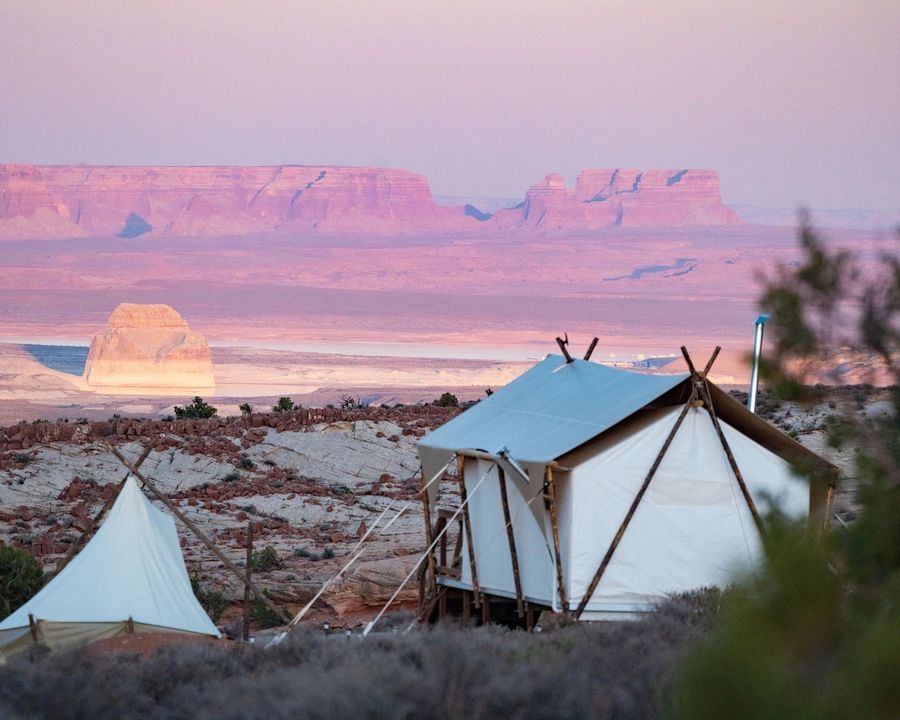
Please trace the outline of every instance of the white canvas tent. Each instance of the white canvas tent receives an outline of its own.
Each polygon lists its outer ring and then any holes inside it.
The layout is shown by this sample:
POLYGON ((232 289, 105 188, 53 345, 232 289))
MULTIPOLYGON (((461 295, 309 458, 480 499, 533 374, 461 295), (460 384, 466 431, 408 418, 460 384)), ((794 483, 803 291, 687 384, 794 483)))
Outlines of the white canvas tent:
POLYGON ((0 657, 7 657, 38 641, 52 647, 78 644, 115 636, 126 632, 175 632, 220 637, 219 632, 193 594, 172 517, 154 507, 145 496, 133 478, 128 477, 105 521, 91 540, 77 556, 33 598, 0 623, 0 657))
MULTIPOLYGON (((831 466, 748 411, 698 373, 652 376, 551 355, 520 377, 422 439, 418 446, 426 479, 431 477, 456 454, 468 502, 462 515, 464 526, 459 568, 438 568, 435 591, 447 588, 473 592, 476 602, 483 596, 514 599, 519 603, 573 612, 582 619, 626 618, 649 609, 667 594, 713 585, 724 586, 740 572, 751 572, 761 558, 760 513, 772 506, 790 517, 823 516, 829 495, 827 479, 810 484, 793 473, 792 462, 814 463, 830 477, 831 466)), ((429 514, 435 498, 435 484, 425 502, 429 514)))

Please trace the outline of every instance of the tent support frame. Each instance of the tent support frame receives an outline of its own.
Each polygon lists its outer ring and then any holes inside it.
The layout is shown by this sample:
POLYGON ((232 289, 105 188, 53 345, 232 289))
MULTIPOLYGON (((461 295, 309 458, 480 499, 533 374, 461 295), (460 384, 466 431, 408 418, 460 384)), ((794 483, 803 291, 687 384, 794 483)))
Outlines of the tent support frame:
POLYGON ((151 493, 202 542, 216 557, 229 570, 244 584, 250 587, 258 598, 272 611, 289 622, 292 618, 255 585, 250 580, 231 560, 226 557, 204 533, 171 502, 165 494, 160 491, 138 470, 124 457, 117 447, 108 444, 107 447, 151 493))
MULTIPOLYGON (((426 481, 424 466, 422 469, 422 495, 426 542, 426 547, 431 548, 434 538, 434 532, 432 524, 432 517, 430 497, 429 493, 426 487, 426 481)), ((432 598, 435 598, 437 593, 435 560, 433 551, 429 551, 427 559, 427 575, 425 579, 432 598)), ((446 547, 444 540, 443 542, 442 549, 446 547)))
POLYGON ((520 619, 524 616, 524 605, 517 552, 508 499, 508 494, 504 469, 498 465, 498 475, 501 500, 511 560, 517 604, 517 614, 520 619))
POLYGON ((574 614, 576 619, 580 618, 589 603, 638 507, 688 412, 698 402, 705 404, 704 395, 705 379, 720 351, 720 347, 716 347, 701 375, 697 372, 685 347, 681 346, 682 351, 691 373, 691 396, 684 406, 653 463, 630 507, 579 604, 574 614))
POLYGON ((569 614, 569 607, 564 578, 561 553, 555 486, 552 468, 549 464, 545 467, 544 482, 544 497, 545 505, 550 517, 552 537, 553 541, 558 591, 561 609, 564 614, 569 614))
POLYGON ((481 607, 480 590, 478 580, 475 549, 474 550, 472 530, 469 511, 467 500, 467 492, 465 484, 465 459, 461 454, 456 454, 457 473, 457 477, 459 485, 460 499, 463 510, 463 523, 468 551, 474 600, 474 604, 477 609, 481 607))
POLYGON ((701 397, 708 409, 709 415, 730 465, 759 532, 763 535, 765 530, 757 509, 747 487, 742 474, 722 430, 714 409, 708 384, 707 375, 721 348, 717 346, 711 358, 702 374, 696 372, 689 354, 685 346, 681 346, 681 351, 687 363, 691 373, 697 377, 699 381, 697 387, 701 397))

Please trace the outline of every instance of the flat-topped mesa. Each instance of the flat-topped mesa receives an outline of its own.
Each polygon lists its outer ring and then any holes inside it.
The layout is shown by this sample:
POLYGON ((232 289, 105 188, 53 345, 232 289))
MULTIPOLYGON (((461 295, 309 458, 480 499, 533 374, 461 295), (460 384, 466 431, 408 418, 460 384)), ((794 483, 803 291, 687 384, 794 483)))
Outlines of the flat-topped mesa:
POLYGON ((106 392, 200 393, 212 390, 215 386, 209 347, 204 337, 190 329, 180 314, 169 306, 158 304, 133 304, 125 303, 118 306, 110 316, 106 330, 93 337, 85 366, 84 378, 88 386, 106 392))
POLYGON ((497 223, 507 227, 525 227, 558 230, 586 230, 613 227, 724 225, 741 222, 736 213, 722 203, 718 175, 715 171, 687 169, 680 170, 588 169, 579 174, 573 192, 567 189, 560 174, 551 174, 528 190, 524 203, 515 208, 499 211, 495 217, 497 223))
POLYGON ((234 235, 273 231, 378 232, 412 229, 443 229, 476 222, 465 216, 463 208, 438 207, 423 176, 401 170, 377 168, 286 166, 125 167, 109 166, 48 166, 0 164, 0 239, 118 235, 124 239, 150 233, 167 236, 234 235))

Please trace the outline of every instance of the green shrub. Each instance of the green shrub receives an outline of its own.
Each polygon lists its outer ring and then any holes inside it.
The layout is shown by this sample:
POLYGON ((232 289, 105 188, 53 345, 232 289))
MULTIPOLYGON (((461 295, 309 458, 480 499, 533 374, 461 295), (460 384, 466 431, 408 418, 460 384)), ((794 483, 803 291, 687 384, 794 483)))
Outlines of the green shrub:
POLYGON ((33 457, 29 453, 23 452, 15 453, 14 460, 17 463, 26 465, 33 461, 33 457))
POLYGON ((273 412, 281 414, 290 412, 298 408, 296 408, 291 398, 287 396, 282 396, 273 407, 273 412))
POLYGON ((253 412, 253 406, 249 403, 244 403, 239 406, 239 410, 243 416, 250 416, 253 412))
MULTIPOLYGON (((259 597, 254 597, 250 612, 250 620, 261 629, 265 629, 278 626, 284 624, 284 618, 279 614, 270 609, 259 597)), ((269 593, 266 593, 267 598, 269 593)))
POLYGON ((0 620, 4 619, 20 607, 38 592, 43 587, 43 570, 39 562, 30 554, 23 550, 11 546, 1 545, 0 550, 0 620))
POLYGON ((240 480, 240 474, 236 471, 232 471, 227 474, 223 477, 223 481, 227 483, 235 482, 240 480))
POLYGON ((196 395, 192 403, 183 407, 175 406, 174 410, 176 418, 180 420, 187 419, 207 419, 217 415, 217 408, 210 405, 199 396, 196 395))
POLYGON ((218 622, 222 614, 229 604, 225 596, 223 591, 202 587, 199 575, 195 573, 190 576, 191 586, 195 596, 200 604, 204 609, 214 623, 218 622))
POLYGON ((446 392, 433 402, 433 405, 441 407, 458 407, 459 403, 458 398, 454 395, 448 392, 446 392))
POLYGON ((264 572, 281 567, 281 562, 273 546, 270 545, 260 551, 254 552, 251 557, 251 569, 255 572, 264 572))

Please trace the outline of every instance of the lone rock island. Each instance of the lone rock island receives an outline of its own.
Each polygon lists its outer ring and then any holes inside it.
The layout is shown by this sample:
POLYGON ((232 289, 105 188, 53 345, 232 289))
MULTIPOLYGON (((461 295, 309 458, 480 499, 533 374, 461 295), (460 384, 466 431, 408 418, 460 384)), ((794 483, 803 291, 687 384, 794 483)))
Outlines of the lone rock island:
POLYGON ((176 310, 164 304, 140 304, 122 303, 109 316, 106 331, 93 336, 84 371, 84 378, 88 386, 110 392, 154 391, 194 392, 209 391, 215 387, 212 369, 211 355, 206 339, 189 328, 187 323, 176 310))

